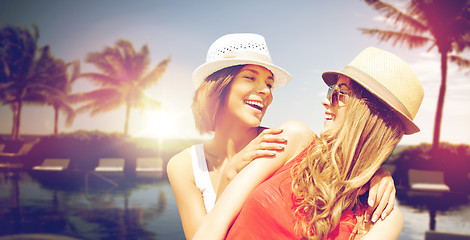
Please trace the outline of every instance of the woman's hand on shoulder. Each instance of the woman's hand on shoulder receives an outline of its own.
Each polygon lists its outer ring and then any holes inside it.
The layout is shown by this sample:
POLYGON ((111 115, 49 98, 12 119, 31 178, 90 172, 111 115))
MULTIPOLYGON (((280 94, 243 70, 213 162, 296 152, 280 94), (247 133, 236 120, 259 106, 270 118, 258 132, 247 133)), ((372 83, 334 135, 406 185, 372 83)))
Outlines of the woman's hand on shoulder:
POLYGON ((372 220, 370 221, 375 222, 380 219, 384 220, 392 211, 394 208, 396 191, 393 179, 389 171, 383 168, 379 168, 370 181, 370 184, 368 202, 369 207, 366 212, 365 217, 365 221, 372 220))
MULTIPOLYGON (((313 138, 313 134, 305 124, 299 121, 292 120, 284 123, 276 128, 267 128, 265 129, 239 152, 231 157, 228 165, 224 169, 224 181, 230 182, 241 170, 254 160, 260 158, 264 158, 275 159, 279 154, 286 155, 293 155, 300 152, 313 138)), ((225 184, 220 185, 224 186, 225 184)))
POLYGON ((230 159, 229 164, 225 168, 226 175, 231 179, 237 175, 245 166, 255 159, 263 157, 274 158, 276 155, 276 153, 283 151, 285 147, 286 141, 285 137, 281 134, 283 130, 279 128, 269 128, 265 129, 239 152, 235 154, 228 154, 233 155, 230 159))
POLYGON ((282 135, 288 140, 286 146, 285 151, 288 151, 287 155, 291 157, 287 160, 289 160, 294 157, 298 154, 313 141, 315 134, 310 130, 306 124, 300 121, 294 120, 290 120, 282 124, 277 128, 283 129, 282 135))
POLYGON ((263 130, 260 134, 246 145, 242 150, 237 153, 230 153, 230 149, 228 149, 229 160, 227 165, 224 167, 217 191, 217 199, 222 193, 226 187, 241 170, 246 167, 249 163, 258 158, 275 158, 277 153, 284 151, 285 146, 287 142, 285 138, 282 134, 283 130, 278 128, 267 129, 269 128, 263 130))

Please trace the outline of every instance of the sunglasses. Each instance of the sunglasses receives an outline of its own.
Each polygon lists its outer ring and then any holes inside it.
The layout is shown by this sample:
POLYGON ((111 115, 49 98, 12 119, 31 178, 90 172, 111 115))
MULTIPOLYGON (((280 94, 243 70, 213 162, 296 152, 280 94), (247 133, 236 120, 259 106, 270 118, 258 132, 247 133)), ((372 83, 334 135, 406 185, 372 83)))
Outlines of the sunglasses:
POLYGON ((327 97, 332 107, 333 106, 337 106, 341 107, 344 106, 345 95, 346 96, 348 96, 348 93, 345 91, 341 90, 341 87, 336 85, 331 85, 333 86, 330 86, 327 93, 327 97), (342 105, 339 104, 342 103, 342 105))

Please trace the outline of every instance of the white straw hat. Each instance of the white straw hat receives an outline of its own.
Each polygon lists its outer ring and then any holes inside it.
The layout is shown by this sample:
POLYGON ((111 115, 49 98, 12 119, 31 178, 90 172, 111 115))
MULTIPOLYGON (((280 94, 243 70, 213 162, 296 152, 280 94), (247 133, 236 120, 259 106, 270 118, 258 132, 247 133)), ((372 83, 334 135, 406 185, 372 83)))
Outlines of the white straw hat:
POLYGON ((396 113, 403 123, 406 129, 405 134, 411 134, 421 131, 413 121, 421 104, 424 94, 423 86, 408 64, 397 56, 386 51, 377 48, 369 47, 364 50, 348 65, 341 71, 328 71, 323 73, 322 76, 326 84, 330 86, 336 84, 339 74, 346 76, 355 81, 387 104, 396 113))
POLYGON ((216 40, 210 47, 208 51, 205 63, 200 66, 193 72, 192 77, 193 83, 196 88, 210 75, 215 72, 224 68, 238 65, 253 64, 262 66, 271 71, 274 77, 273 90, 281 87, 291 80, 292 78, 290 74, 281 68, 274 65, 270 56, 264 37, 258 34, 246 33, 238 33, 225 35, 216 40))

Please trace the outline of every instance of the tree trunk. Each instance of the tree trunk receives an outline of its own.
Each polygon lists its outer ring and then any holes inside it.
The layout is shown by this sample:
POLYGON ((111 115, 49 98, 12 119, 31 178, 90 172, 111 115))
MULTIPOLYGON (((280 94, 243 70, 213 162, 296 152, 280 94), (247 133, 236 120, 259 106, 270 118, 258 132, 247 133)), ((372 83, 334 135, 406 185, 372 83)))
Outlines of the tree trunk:
POLYGON ((20 136, 20 125, 21 121, 22 107, 22 101, 21 99, 18 103, 18 113, 17 117, 18 116, 16 120, 17 122, 16 126, 15 140, 19 140, 20 136))
POLYGON ((126 114, 125 119, 124 134, 127 135, 128 135, 129 117, 130 119, 130 104, 128 103, 126 103, 126 114))
POLYGON ((58 134, 58 129, 59 113, 59 109, 56 107, 54 107, 54 135, 57 136, 58 134))
POLYGON ((16 140, 15 138, 15 134, 17 130, 16 120, 18 116, 18 107, 16 102, 11 104, 10 103, 10 107, 12 111, 12 124, 11 137, 10 135, 11 140, 16 140))
POLYGON ((13 114, 13 123, 11 137, 12 140, 18 140, 19 138, 20 128, 20 124, 22 105, 22 100, 12 104, 11 107, 13 114))
POLYGON ((436 114, 435 119, 434 133, 433 137, 432 152, 436 152, 439 148, 440 136, 440 130, 444 103, 446 88, 446 84, 447 62, 447 52, 441 52, 441 84, 438 98, 436 114))

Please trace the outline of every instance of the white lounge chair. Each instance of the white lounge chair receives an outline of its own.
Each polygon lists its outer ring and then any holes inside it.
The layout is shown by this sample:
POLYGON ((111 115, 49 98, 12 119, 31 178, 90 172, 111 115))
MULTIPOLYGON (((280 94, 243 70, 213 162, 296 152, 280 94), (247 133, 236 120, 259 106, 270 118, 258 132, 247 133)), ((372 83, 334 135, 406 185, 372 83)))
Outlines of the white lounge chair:
POLYGON ((409 183, 411 190, 415 191, 434 192, 449 192, 450 190, 449 186, 444 182, 444 175, 442 171, 433 171, 425 170, 409 169, 408 172, 409 183))
POLYGON ((125 159, 123 158, 100 158, 99 161, 98 165, 95 169, 95 172, 98 173, 109 176, 122 176, 124 175, 124 171, 125 159))
POLYGON ((161 177, 163 173, 163 162, 162 158, 156 157, 141 157, 136 159, 136 176, 139 177, 161 177))
POLYGON ((425 232, 425 240, 470 240, 470 235, 466 234, 459 234, 442 232, 438 232, 430 230, 429 230, 425 232))
POLYGON ((0 152, 0 156, 14 157, 17 156, 23 156, 29 153, 29 152, 34 146, 36 142, 27 142, 29 143, 24 143, 16 153, 4 153, 2 149, 2 152, 0 152))
POLYGON ((66 158, 45 158, 41 165, 35 166, 34 165, 33 170, 46 171, 62 171, 68 168, 69 162, 70 164, 70 159, 66 158))

